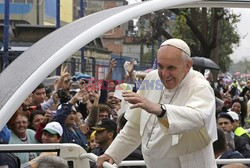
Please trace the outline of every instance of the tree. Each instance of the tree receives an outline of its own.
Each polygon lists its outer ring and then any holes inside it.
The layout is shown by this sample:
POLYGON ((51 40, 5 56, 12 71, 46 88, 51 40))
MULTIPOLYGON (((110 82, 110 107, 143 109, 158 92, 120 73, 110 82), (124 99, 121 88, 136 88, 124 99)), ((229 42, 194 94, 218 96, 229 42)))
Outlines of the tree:
POLYGON ((179 9, 163 10, 152 13, 147 15, 142 19, 142 17, 139 19, 146 20, 151 24, 147 24, 147 30, 145 34, 141 38, 142 41, 149 46, 156 41, 159 41, 159 37, 164 37, 167 39, 174 37, 183 39, 188 43, 190 47, 192 52, 192 56, 201 56, 212 59, 216 63, 220 66, 222 73, 228 70, 233 60, 228 56, 233 53, 233 48, 238 46, 240 41, 240 37, 237 31, 237 27, 236 23, 240 21, 240 15, 233 14, 229 9, 217 8, 189 8, 187 9, 179 9), (172 32, 170 27, 169 29, 170 23, 169 16, 173 14, 173 12, 176 16, 176 21, 172 32))
POLYGON ((221 8, 214 8, 210 9, 204 8, 195 8, 190 9, 176 9, 170 10, 177 15, 176 22, 173 33, 173 36, 185 40, 189 45, 191 49, 194 56, 201 56, 212 59, 214 61, 218 64, 223 72, 227 71, 231 65, 232 61, 229 55, 233 53, 233 47, 238 46, 240 41, 240 37, 237 31, 236 23, 240 21, 240 15, 233 14, 230 10, 221 8))

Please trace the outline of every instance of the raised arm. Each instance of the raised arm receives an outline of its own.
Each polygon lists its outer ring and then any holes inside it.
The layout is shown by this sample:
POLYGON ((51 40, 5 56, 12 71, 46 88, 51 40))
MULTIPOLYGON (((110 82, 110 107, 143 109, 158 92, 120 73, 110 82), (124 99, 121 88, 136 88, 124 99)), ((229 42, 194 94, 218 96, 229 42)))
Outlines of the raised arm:
POLYGON ((117 61, 114 59, 113 58, 110 62, 110 64, 108 72, 105 78, 106 82, 107 81, 111 80, 112 76, 112 71, 113 73, 114 68, 116 65, 117 61))

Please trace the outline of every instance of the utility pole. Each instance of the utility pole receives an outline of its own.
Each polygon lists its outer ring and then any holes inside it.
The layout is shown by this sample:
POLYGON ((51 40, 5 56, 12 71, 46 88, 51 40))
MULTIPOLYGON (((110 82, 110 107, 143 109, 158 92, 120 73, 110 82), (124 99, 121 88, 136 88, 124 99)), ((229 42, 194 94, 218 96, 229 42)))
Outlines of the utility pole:
POLYGON ((36 4, 37 2, 36 7, 37 21, 37 25, 41 24, 40 23, 40 13, 39 0, 37 0, 36 2, 36 4))
MULTIPOLYGON (((85 50, 83 46, 80 50, 81 54, 81 71, 82 73, 85 72, 85 59, 84 50, 85 50)), ((79 14, 80 18, 84 17, 84 13, 85 5, 84 7, 85 3, 84 5, 84 0, 80 0, 80 10, 79 14)))
POLYGON ((60 0, 56 0, 56 27, 57 29, 60 28, 60 0))
POLYGON ((4 34, 3 39, 4 45, 3 60, 2 70, 4 70, 9 64, 9 55, 8 50, 9 44, 8 46, 9 40, 9 7, 10 3, 9 0, 5 0, 5 5, 4 20, 4 34))
MULTIPOLYGON (((60 0, 56 0, 56 28, 59 29, 60 27, 60 0)), ((61 66, 61 64, 56 70, 56 75, 60 76, 61 66)))

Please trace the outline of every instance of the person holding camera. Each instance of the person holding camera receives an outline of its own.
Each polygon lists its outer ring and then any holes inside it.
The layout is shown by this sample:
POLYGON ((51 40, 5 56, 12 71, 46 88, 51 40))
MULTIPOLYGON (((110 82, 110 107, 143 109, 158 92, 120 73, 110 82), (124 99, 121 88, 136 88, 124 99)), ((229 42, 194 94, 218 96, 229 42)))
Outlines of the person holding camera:
POLYGON ((53 121, 56 121, 60 123, 63 129, 63 133, 61 141, 63 143, 74 143, 79 145, 85 149, 86 150, 87 150, 88 142, 86 137, 82 132, 76 125, 77 112, 74 106, 78 101, 82 100, 87 96, 87 92, 85 90, 81 90, 75 94, 67 103, 62 103, 59 107, 54 117, 53 121))
POLYGON ((55 85, 55 89, 54 87, 56 94, 57 92, 58 98, 59 96, 60 103, 64 103, 68 102, 71 98, 72 96, 70 94, 70 90, 72 82, 71 76, 70 75, 67 71, 67 66, 61 66, 60 77, 56 82, 55 85))

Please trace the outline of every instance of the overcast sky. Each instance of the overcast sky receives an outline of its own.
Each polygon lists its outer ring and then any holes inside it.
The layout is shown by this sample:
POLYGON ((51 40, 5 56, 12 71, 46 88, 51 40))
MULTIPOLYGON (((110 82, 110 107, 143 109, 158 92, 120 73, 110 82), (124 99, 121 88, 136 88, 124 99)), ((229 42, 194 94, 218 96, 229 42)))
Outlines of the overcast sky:
POLYGON ((237 62, 244 59, 245 58, 250 61, 250 20, 249 15, 250 17, 250 9, 234 9, 232 10, 236 13, 240 13, 241 15, 241 20, 239 24, 238 25, 238 30, 241 37, 240 47, 239 45, 239 47, 235 49, 235 51, 231 56, 234 62, 237 62))
MULTIPOLYGON (((233 9, 234 12, 237 13, 241 14, 241 20, 239 24, 238 22, 238 31, 240 35, 241 39, 240 46, 234 49, 234 53, 231 56, 232 60, 235 62, 237 62, 244 59, 245 58, 250 61, 250 9, 244 9, 240 8, 242 9, 233 9)), ((128 0, 129 4, 130 3, 140 2, 142 0, 128 0)))

